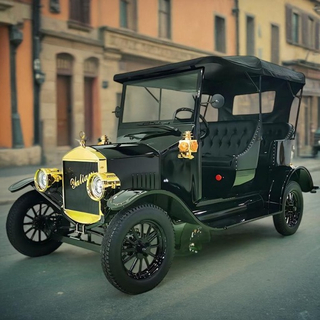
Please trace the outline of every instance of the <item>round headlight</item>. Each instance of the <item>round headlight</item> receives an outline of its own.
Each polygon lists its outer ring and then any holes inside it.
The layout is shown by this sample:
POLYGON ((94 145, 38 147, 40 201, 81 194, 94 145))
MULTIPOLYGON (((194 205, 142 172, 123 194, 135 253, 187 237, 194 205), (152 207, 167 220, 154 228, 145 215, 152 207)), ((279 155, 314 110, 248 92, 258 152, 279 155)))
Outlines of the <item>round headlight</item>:
POLYGON ((44 173, 41 169, 38 175, 38 182, 39 186, 41 189, 45 189, 47 187, 48 183, 48 177, 45 172, 44 173))
POLYGON ((46 168, 42 168, 38 170, 37 170, 35 174, 34 179, 35 185, 38 191, 43 192, 47 190, 52 184, 61 180, 62 180, 62 175, 59 169, 54 168, 50 169, 46 168))
POLYGON ((90 175, 87 181, 87 191, 90 198, 96 201, 98 201, 103 197, 104 193, 104 189, 103 182, 100 175, 97 173, 93 173, 95 174, 90 175))
POLYGON ((39 191, 45 191, 48 187, 48 176, 44 170, 43 169, 39 169, 36 173, 35 175, 35 179, 34 179, 36 186, 39 191))
POLYGON ((118 177, 114 174, 112 173, 93 173, 88 177, 87 184, 87 191, 90 198, 96 201, 98 201, 102 199, 105 195, 107 189, 110 188, 115 189, 115 188, 120 186, 120 181, 118 177))

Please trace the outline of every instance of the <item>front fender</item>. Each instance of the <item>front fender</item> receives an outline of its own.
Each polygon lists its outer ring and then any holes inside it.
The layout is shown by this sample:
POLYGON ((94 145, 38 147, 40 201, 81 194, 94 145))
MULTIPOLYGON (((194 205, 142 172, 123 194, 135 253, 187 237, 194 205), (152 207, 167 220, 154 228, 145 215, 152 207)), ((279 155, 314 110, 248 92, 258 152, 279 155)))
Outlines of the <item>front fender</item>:
POLYGON ((34 179, 33 177, 31 178, 26 178, 19 181, 11 185, 8 189, 9 191, 13 193, 18 191, 30 185, 30 186, 34 186, 34 179))
POLYGON ((107 200, 107 205, 109 209, 113 211, 117 211, 137 205, 144 203, 151 203, 156 205, 160 207, 167 212, 172 219, 195 224, 202 225, 202 223, 194 216, 192 212, 184 202, 178 197, 174 194, 168 191, 164 190, 153 190, 149 191, 143 190, 122 190, 107 200))

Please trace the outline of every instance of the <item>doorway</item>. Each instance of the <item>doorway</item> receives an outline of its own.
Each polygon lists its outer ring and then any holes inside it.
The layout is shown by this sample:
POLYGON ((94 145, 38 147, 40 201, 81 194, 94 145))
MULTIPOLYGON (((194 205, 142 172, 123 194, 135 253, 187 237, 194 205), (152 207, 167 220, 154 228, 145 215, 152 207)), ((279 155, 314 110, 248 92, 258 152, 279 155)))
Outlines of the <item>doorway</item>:
POLYGON ((84 102, 85 128, 85 132, 89 143, 94 143, 95 138, 94 133, 94 103, 93 99, 94 95, 93 96, 94 84, 94 78, 92 77, 84 77, 84 102))
POLYGON ((57 135, 57 146, 71 146, 71 138, 70 140, 71 131, 71 76, 61 75, 57 75, 57 135))

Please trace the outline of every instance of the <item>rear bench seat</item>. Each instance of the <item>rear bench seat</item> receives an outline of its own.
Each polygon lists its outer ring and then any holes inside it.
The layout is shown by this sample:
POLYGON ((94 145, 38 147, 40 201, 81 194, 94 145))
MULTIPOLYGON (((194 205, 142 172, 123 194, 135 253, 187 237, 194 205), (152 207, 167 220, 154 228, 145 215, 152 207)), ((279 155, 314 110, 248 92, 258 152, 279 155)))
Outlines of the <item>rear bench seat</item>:
POLYGON ((271 165, 275 165, 276 141, 279 140, 288 140, 292 138, 294 133, 294 128, 292 124, 284 122, 277 123, 263 123, 262 134, 262 139, 260 149, 260 155, 259 164, 260 166, 271 165))
POLYGON ((209 132, 203 141, 202 146, 202 160, 203 166, 230 168, 237 170, 252 169, 256 168, 258 159, 259 149, 259 140, 260 126, 258 121, 244 120, 239 121, 225 121, 208 123, 209 128, 209 132))

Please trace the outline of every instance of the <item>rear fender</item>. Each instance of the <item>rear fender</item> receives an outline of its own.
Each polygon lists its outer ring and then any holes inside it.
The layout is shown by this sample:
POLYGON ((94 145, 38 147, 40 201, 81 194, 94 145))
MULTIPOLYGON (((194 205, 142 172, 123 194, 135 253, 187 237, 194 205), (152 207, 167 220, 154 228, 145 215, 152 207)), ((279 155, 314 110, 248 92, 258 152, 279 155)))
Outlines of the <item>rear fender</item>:
POLYGON ((108 199, 107 206, 113 211, 117 211, 139 205, 143 203, 151 203, 156 205, 160 207, 167 212, 172 219, 195 224, 202 225, 202 223, 194 216, 192 212, 183 201, 174 194, 170 192, 163 190, 154 190, 150 191, 140 190, 123 190, 108 199))
POLYGON ((302 192, 314 192, 318 188, 314 184, 310 172, 304 167, 300 166, 295 168, 289 167, 277 167, 277 169, 272 172, 272 181, 270 187, 268 199, 269 209, 270 214, 277 212, 282 211, 282 207, 284 191, 287 184, 291 181, 296 181, 300 185, 302 192))

